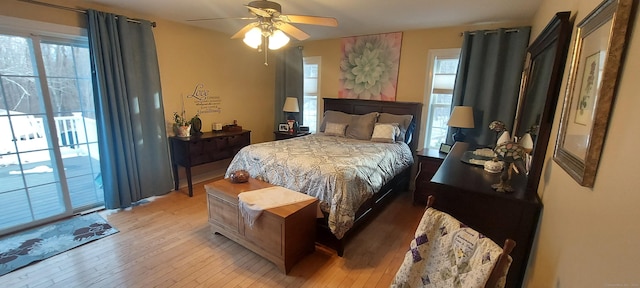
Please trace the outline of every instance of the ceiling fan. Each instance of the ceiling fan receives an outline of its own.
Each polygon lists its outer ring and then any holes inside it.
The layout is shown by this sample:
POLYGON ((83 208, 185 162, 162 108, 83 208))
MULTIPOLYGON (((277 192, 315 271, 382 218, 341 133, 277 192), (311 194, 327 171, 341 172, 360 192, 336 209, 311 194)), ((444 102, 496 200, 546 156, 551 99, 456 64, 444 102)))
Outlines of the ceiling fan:
MULTIPOLYGON (((246 42, 248 37, 259 37, 261 42, 263 37, 268 40, 276 41, 280 38, 284 40, 281 36, 286 36, 286 42, 288 42, 286 35, 278 35, 283 32, 298 40, 302 41, 307 39, 311 36, 291 24, 292 23, 317 25, 333 27, 337 27, 338 23, 336 19, 331 17, 325 17, 301 15, 288 15, 282 14, 281 5, 275 2, 266 0, 257 0, 245 5, 253 17, 231 18, 218 18, 198 19, 186 20, 189 21, 198 21, 228 19, 235 19, 256 20, 255 22, 249 23, 232 36, 231 39, 237 39, 244 36, 246 44, 255 48, 261 45, 252 45, 246 42)), ((253 38, 248 41, 255 44, 257 38, 253 38)))

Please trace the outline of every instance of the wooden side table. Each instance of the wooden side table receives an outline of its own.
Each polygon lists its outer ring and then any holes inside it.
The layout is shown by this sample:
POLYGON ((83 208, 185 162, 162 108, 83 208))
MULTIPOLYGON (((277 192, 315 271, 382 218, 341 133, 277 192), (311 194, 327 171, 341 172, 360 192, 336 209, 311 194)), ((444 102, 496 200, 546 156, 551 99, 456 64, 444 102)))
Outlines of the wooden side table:
POLYGON ((414 204, 426 204, 428 195, 432 187, 431 179, 439 168, 447 154, 439 152, 439 150, 433 149, 425 149, 417 152, 418 162, 418 171, 416 177, 415 188, 413 196, 413 200, 414 204))
POLYGON ((275 136, 275 140, 282 140, 287 139, 304 136, 312 134, 309 132, 301 132, 293 133, 278 131, 274 131, 275 136))
POLYGON ((250 130, 243 130, 232 132, 206 132, 199 135, 193 135, 189 137, 177 137, 173 136, 169 138, 171 154, 171 158, 175 190, 179 189, 178 165, 184 167, 186 174, 188 184, 189 196, 193 196, 193 189, 191 171, 191 167, 220 160, 234 157, 237 152, 242 148, 250 144, 250 130))
POLYGON ((248 182, 242 183, 231 183, 227 178, 204 185, 207 192, 209 223, 214 233, 221 234, 272 262, 286 274, 290 271, 293 265, 305 256, 315 250, 316 219, 318 200, 314 199, 264 210, 251 228, 245 223, 238 207, 238 193, 274 186, 265 182, 250 178, 248 182))

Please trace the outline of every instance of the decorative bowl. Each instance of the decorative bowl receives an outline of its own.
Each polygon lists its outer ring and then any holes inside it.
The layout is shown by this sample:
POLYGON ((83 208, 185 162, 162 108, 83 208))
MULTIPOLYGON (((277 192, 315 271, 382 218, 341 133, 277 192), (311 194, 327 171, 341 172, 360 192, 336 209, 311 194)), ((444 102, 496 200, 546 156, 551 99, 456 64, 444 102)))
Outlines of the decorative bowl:
POLYGON ((250 176, 248 171, 244 170, 239 170, 230 174, 230 179, 232 183, 243 183, 248 181, 250 176))

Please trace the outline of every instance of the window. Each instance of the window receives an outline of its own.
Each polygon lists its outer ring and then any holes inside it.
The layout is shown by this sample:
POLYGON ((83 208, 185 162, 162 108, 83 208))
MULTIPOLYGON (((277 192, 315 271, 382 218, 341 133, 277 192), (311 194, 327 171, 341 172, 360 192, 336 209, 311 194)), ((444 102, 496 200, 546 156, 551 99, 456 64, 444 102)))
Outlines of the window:
POLYGON ((429 64, 426 84, 424 103, 428 110, 426 125, 422 147, 429 148, 438 149, 441 143, 446 142, 446 137, 448 128, 447 124, 451 110, 453 88, 456 76, 459 59, 460 49, 436 49, 429 51, 429 64))
POLYGON ((48 36, 36 34, 51 34, 37 30, 28 32, 0 25, 0 128, 0 173, 0 181, 4 183, 0 189, 0 235, 48 221, 70 215, 75 212, 102 205, 104 201, 101 179, 89 51, 86 37, 57 34, 48 36))
POLYGON ((311 57, 304 57, 304 85, 303 89, 304 93, 303 118, 303 122, 304 126, 308 126, 311 133, 315 133, 318 126, 318 110, 320 74, 320 67, 321 57, 317 56, 311 57))

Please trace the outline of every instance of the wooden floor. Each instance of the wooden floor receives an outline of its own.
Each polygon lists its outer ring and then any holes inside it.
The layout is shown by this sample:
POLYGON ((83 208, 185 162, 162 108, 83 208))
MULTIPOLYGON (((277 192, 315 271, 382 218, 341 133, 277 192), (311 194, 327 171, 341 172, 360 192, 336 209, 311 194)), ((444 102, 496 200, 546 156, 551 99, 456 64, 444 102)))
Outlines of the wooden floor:
POLYGON ((185 188, 129 210, 110 214, 100 212, 120 232, 23 268, 0 277, 0 287, 388 287, 401 263, 422 214, 423 207, 412 205, 410 192, 403 192, 383 211, 361 230, 346 246, 344 257, 338 257, 334 252, 318 245, 315 252, 294 266, 289 274, 285 275, 272 263, 222 236, 212 234, 207 223, 206 199, 202 182, 194 186, 194 197, 189 199, 185 188))

